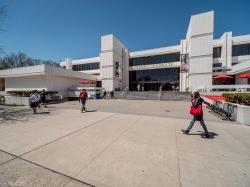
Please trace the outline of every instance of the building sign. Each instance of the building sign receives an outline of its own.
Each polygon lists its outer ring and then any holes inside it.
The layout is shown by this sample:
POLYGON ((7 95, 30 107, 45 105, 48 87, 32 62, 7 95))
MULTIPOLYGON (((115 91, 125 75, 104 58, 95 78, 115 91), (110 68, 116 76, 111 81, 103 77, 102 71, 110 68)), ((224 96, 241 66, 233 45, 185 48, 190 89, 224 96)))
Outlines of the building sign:
POLYGON ((180 66, 180 62, 169 62, 169 63, 153 64, 147 65, 131 66, 129 68, 130 71, 137 70, 141 70, 152 69, 167 68, 171 68, 178 67, 180 66))
POLYGON ((181 58, 180 71, 182 73, 188 72, 189 70, 189 62, 188 64, 189 61, 188 54, 181 54, 181 58))
POLYGON ((115 75, 116 77, 120 77, 121 73, 120 63, 119 62, 115 62, 115 75))
POLYGON ((121 91, 122 81, 121 72, 122 74, 121 69, 121 67, 120 62, 115 62, 114 67, 115 81, 115 86, 116 84, 115 89, 115 91, 121 91))

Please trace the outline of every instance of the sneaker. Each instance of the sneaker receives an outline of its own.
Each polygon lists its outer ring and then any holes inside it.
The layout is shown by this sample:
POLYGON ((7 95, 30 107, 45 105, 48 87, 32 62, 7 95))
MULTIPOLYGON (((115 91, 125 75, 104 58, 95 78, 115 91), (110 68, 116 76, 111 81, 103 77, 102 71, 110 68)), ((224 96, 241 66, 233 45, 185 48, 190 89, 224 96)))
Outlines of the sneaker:
POLYGON ((182 130, 183 134, 187 134, 187 136, 189 132, 190 131, 186 130, 181 129, 181 132, 182 130))
POLYGON ((209 134, 205 134, 205 137, 208 138, 210 137, 209 134))

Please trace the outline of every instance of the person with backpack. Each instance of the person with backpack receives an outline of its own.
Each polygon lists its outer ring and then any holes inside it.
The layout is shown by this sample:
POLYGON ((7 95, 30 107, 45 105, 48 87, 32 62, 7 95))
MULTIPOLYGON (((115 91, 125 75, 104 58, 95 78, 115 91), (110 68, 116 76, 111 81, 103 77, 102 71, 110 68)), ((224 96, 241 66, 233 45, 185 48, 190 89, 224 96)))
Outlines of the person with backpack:
POLYGON ((199 92, 194 92, 193 97, 191 97, 191 101, 192 105, 190 109, 190 114, 194 115, 193 116, 192 120, 191 120, 189 125, 187 129, 185 130, 181 129, 183 133, 188 135, 193 126, 196 121, 200 121, 200 123, 205 133, 205 137, 208 138, 209 138, 209 134, 206 126, 204 122, 202 106, 202 103, 206 103, 205 104, 210 106, 210 104, 202 99, 200 96, 199 92))
POLYGON ((85 104, 86 106, 86 101, 88 97, 88 95, 85 89, 84 89, 80 92, 79 99, 79 104, 81 102, 82 105, 81 112, 83 112, 83 110, 86 111, 85 104))
POLYGON ((46 92, 44 88, 40 94, 41 100, 41 105, 42 103, 44 107, 47 107, 46 102, 46 92))
POLYGON ((40 94, 36 91, 38 90, 34 90, 34 92, 33 90, 29 98, 30 107, 33 109, 33 113, 36 114, 37 107, 39 107, 40 99, 41 101, 40 94))

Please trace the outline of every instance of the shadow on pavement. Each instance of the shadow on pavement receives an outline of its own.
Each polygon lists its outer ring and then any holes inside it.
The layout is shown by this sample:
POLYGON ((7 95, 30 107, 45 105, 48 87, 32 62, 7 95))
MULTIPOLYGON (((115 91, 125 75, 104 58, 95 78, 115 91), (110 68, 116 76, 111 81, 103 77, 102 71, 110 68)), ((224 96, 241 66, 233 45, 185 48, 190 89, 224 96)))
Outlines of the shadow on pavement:
POLYGON ((210 139, 214 139, 217 135, 218 137, 218 134, 214 132, 211 132, 210 130, 209 134, 209 138, 206 138, 204 132, 200 131, 196 131, 199 133, 190 133, 187 135, 198 135, 202 138, 210 139))
POLYGON ((30 108, 26 108, 22 109, 18 108, 7 107, 5 108, 0 108, 0 124, 7 124, 17 122, 23 122, 27 121, 31 118, 37 118, 39 114, 44 115, 51 113, 47 111, 38 111, 36 115, 34 115, 32 110, 30 108))
POLYGON ((42 114, 49 114, 51 113, 47 111, 45 112, 39 112, 35 113, 39 115, 40 114, 44 115, 42 114))
POLYGON ((97 112, 97 110, 95 109, 93 110, 86 110, 86 112, 97 112))

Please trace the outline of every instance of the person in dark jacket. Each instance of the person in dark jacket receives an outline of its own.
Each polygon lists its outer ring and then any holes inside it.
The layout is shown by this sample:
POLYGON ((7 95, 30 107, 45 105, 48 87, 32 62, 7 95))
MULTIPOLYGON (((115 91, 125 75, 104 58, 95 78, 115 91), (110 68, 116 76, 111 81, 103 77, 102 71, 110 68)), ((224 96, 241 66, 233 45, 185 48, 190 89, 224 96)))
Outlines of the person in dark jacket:
POLYGON ((82 113, 84 109, 85 112, 86 110, 85 106, 86 102, 86 101, 88 97, 88 95, 85 89, 84 89, 80 92, 79 99, 79 104, 81 101, 82 106, 81 111, 82 113))
POLYGON ((189 125, 187 129, 185 130, 182 129, 182 131, 184 134, 188 134, 192 128, 194 124, 196 121, 200 121, 200 123, 203 129, 204 129, 206 139, 207 138, 209 138, 209 134, 206 126, 204 122, 203 115, 202 107, 202 103, 204 103, 208 105, 210 105, 210 104, 203 100, 200 96, 199 92, 194 92, 194 94, 192 98, 191 97, 192 106, 196 108, 197 107, 200 105, 201 109, 201 114, 198 116, 193 116, 192 120, 191 120, 189 125))
POLYGON ((112 90, 110 93, 111 99, 115 98, 114 97, 114 92, 112 90))
POLYGON ((104 90, 103 95, 103 99, 106 99, 106 90, 104 90))
POLYGON ((41 99, 41 103, 45 106, 43 107, 47 107, 46 102, 46 92, 44 88, 40 94, 41 99))

